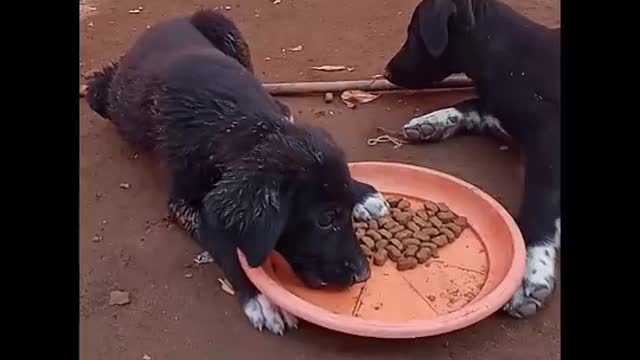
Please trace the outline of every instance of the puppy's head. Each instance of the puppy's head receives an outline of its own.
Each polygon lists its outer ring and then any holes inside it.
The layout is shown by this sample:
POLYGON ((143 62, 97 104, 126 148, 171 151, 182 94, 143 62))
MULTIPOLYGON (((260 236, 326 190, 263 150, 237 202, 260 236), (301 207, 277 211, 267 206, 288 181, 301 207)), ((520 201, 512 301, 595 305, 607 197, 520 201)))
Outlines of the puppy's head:
POLYGON ((343 154, 325 131, 288 126, 285 133, 272 134, 241 161, 230 166, 214 190, 205 197, 206 215, 215 217, 225 229, 228 236, 236 239, 238 248, 244 253, 251 267, 261 266, 274 249, 283 255, 303 282, 310 287, 330 286, 343 288, 368 279, 370 272, 369 265, 354 235, 351 217, 354 201, 351 191, 351 177, 343 154))
POLYGON ((395 84, 407 88, 416 89, 423 88, 434 82, 442 80, 457 70, 453 67, 456 61, 452 50, 459 38, 464 36, 475 25, 475 19, 471 5, 472 0, 423 0, 415 9, 410 22, 406 41, 396 55, 390 60, 385 69, 385 78, 395 84))

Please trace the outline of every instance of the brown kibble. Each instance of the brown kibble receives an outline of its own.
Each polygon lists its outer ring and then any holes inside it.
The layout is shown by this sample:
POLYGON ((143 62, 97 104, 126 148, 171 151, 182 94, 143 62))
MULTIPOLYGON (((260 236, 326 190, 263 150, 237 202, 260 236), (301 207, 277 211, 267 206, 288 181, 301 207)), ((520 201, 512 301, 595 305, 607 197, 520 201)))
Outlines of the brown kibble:
POLYGON ((398 226, 399 224, 394 221, 391 219, 385 223, 383 227, 384 229, 389 230, 394 228, 398 226))
POLYGON ((431 236, 429 235, 425 232, 423 231, 419 231, 421 232, 414 233, 414 237, 418 239, 423 242, 426 241, 430 240, 431 236))
POLYGON ((419 250, 420 249, 419 246, 415 245, 408 245, 403 252, 403 255, 407 257, 411 256, 412 257, 416 255, 416 254, 419 250))
POLYGON ((449 207, 445 204, 441 202, 440 202, 436 204, 439 211, 444 212, 448 212, 450 211, 449 207))
POLYGON ((454 213, 450 211, 445 211, 447 212, 440 212, 437 214, 437 218, 438 218, 444 222, 449 222, 454 220, 457 218, 455 214, 454 213))
POLYGON ((449 224, 445 224, 444 227, 451 230, 456 236, 460 236, 460 233, 461 235, 463 228, 458 225, 457 225, 454 223, 447 223, 449 224))
POLYGON ((416 258, 412 257, 402 257, 404 258, 400 258, 397 262, 397 270, 402 271, 408 270, 412 269, 416 267, 418 263, 416 258))
POLYGON ((406 229, 394 234, 397 239, 401 240, 405 239, 409 237, 414 234, 409 230, 406 229))
POLYGON ((437 235, 440 233, 439 230, 433 227, 428 227, 415 234, 415 237, 421 240, 425 241, 429 240, 429 238, 437 235), (417 235, 420 234, 419 236, 417 235))
POLYGON ((402 210, 409 209, 411 206, 410 202, 406 200, 402 200, 398 203, 397 208, 402 210))
POLYGON ((373 255, 373 253, 371 249, 369 249, 366 245, 362 245, 362 243, 360 246, 366 257, 372 257, 373 255))
POLYGON ((431 239, 431 243, 432 242, 436 244, 440 247, 441 247, 447 244, 448 243, 448 239, 446 235, 440 235, 431 239))
POLYGON ((389 232, 395 235, 395 234, 404 230, 405 230, 404 226, 400 225, 396 225, 396 226, 390 229, 389 228, 389 232))
POLYGON ((396 208, 393 208, 390 210, 391 216, 396 216, 394 215, 404 212, 400 209, 396 208))
POLYGON ((365 234, 369 237, 373 239, 374 241, 378 241, 382 239, 382 237, 377 231, 371 230, 367 230, 365 234))
POLYGON ((355 231, 355 235, 357 239, 359 239, 363 236, 365 235, 366 231, 367 230, 360 228, 362 229, 358 229, 355 231))
POLYGON ((411 221, 410 221, 405 224, 405 226, 406 228, 414 232, 419 232, 420 230, 420 228, 415 222, 411 221))
POLYGON ((412 215, 406 212, 402 212, 394 215, 393 217, 398 223, 403 225, 408 223, 412 217, 412 215))
POLYGON ((422 210, 418 210, 417 212, 416 210, 416 216, 417 216, 424 220, 424 221, 428 221, 429 220, 429 216, 426 211, 422 210))
POLYGON ((382 249, 376 252, 373 256, 373 263, 377 266, 383 266, 386 262, 388 258, 388 255, 386 250, 382 249))
POLYGON ((452 222, 455 224, 464 228, 468 225, 467 218, 463 216, 459 216, 452 222))
POLYGON ((429 221, 432 225, 438 229, 439 229, 445 224, 437 217, 431 217, 429 221))
POLYGON ((417 252, 415 256, 420 264, 425 263, 431 256, 431 249, 427 247, 423 247, 417 252))
POLYGON ((451 230, 447 228, 444 227, 440 230, 442 234, 446 235, 449 241, 449 242, 453 242, 456 238, 456 237, 455 233, 451 230))
POLYGON ((380 249, 384 249, 390 243, 388 242, 390 241, 382 239, 384 240, 380 240, 375 243, 375 248, 379 251, 380 249))
POLYGON ((431 201, 427 200, 425 200, 424 205, 423 203, 424 208, 428 214, 430 213, 434 213, 438 212, 439 209, 437 204, 431 201))
POLYGON ((395 246, 395 247, 401 251, 404 249, 404 244, 399 240, 395 238, 393 238, 389 240, 391 244, 395 246))
POLYGON ((384 238, 388 240, 392 238, 393 236, 393 234, 389 231, 385 229, 379 229, 378 232, 384 238))
POLYGON ((363 236, 360 240, 362 243, 370 249, 373 249, 375 245, 375 241, 371 238, 368 236, 363 236))
POLYGON ((393 221, 391 217, 387 216, 386 216, 377 220, 379 229, 385 227, 383 226, 389 222, 389 221, 393 221))
POLYGON ((378 230, 378 224, 376 220, 370 220, 368 223, 368 229, 371 230, 378 230))
POLYGON ((438 248, 438 245, 432 242, 428 241, 429 242, 423 242, 421 245, 421 247, 427 248, 431 249, 432 253, 436 252, 438 248))
POLYGON ((413 238, 412 237, 404 239, 401 241, 405 247, 412 245, 420 246, 421 242, 419 239, 413 238))
MULTIPOLYGON (((428 226, 428 222, 418 216, 414 216, 411 221, 413 222, 421 228, 424 228, 428 226)), ((425 214, 426 216, 426 213, 425 214)))
POLYGON ((368 224, 364 222, 354 222, 353 225, 356 229, 366 229, 368 228, 368 224))
POLYGON ((397 261, 402 257, 402 253, 398 248, 393 245, 388 245, 386 249, 387 251, 388 257, 393 261, 397 261))
POLYGON ((397 196, 391 196, 385 199, 387 200, 387 201, 391 207, 397 207, 399 203, 403 200, 401 197, 397 196))

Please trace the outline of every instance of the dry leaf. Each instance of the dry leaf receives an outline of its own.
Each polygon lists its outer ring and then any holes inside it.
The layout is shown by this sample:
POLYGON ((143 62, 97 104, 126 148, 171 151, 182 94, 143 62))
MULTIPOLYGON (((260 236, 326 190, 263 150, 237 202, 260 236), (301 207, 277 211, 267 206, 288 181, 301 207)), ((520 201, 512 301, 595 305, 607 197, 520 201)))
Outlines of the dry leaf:
POLYGON ((123 189, 128 189, 130 188, 130 184, 128 183, 122 183, 118 186, 123 189))
POLYGON ((234 294, 235 296, 235 292, 232 286, 226 279, 222 279, 218 278, 218 283, 219 281, 222 290, 228 294, 233 296, 234 294))
POLYGON ((293 48, 289 48, 289 50, 294 52, 298 52, 303 50, 303 46, 301 45, 299 45, 293 48))
POLYGON ((228 5, 224 7, 226 11, 227 10, 232 10, 232 7, 228 5))
POLYGON ((142 358, 144 360, 150 360, 152 359, 151 356, 147 355, 149 354, 144 354, 142 358))
POLYGON ((110 293, 109 304, 110 305, 125 305, 129 303, 130 303, 129 293, 128 292, 120 291, 113 291, 110 293))
POLYGON ((277 4, 276 5, 281 3, 281 0, 274 0, 273 3, 273 4, 277 4))
POLYGON ((81 98, 87 96, 88 86, 83 84, 82 86, 81 84, 79 91, 79 95, 81 98))
POLYGON ((214 260, 209 253, 210 252, 205 251, 195 257, 194 260, 193 260, 195 264, 199 265, 208 263, 212 263, 215 261, 214 260))
POLYGON ((355 108, 356 104, 362 104, 370 102, 378 98, 381 94, 373 94, 360 90, 348 90, 341 93, 341 100, 350 108, 355 108))
POLYGON ((131 14, 140 14, 141 12, 141 10, 137 9, 132 9, 134 10, 129 10, 128 13, 131 14))
POLYGON ((348 70, 349 69, 345 66, 339 65, 325 65, 321 66, 316 66, 312 67, 312 69, 320 71, 332 72, 348 70))

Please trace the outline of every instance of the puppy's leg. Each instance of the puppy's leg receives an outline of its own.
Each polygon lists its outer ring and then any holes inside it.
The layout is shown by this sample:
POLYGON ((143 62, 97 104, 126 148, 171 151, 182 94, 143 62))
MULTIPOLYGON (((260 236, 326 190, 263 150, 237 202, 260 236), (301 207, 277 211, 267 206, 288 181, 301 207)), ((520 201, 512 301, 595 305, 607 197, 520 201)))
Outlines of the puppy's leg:
POLYGON ((286 329, 296 329, 298 325, 297 319, 292 315, 274 305, 271 301, 258 291, 248 278, 240 265, 235 244, 227 238, 226 234, 208 223, 203 211, 199 215, 198 236, 203 248, 209 252, 221 267, 224 274, 234 288, 246 316, 254 327, 261 331, 265 328, 274 334, 283 335, 286 329))
POLYGON ((351 190, 355 205, 353 211, 354 218, 364 221, 381 218, 389 213, 390 207, 388 203, 384 198, 373 186, 354 180, 352 180, 351 190))
POLYGON ((502 127, 497 118, 481 110, 481 107, 477 99, 470 99, 462 102, 452 107, 442 109, 414 118, 403 126, 403 133, 406 139, 416 142, 421 141, 430 141, 432 142, 441 141, 463 132, 469 132, 483 134, 490 134, 505 140, 511 138, 508 134, 502 127))
POLYGON ((527 154, 527 162, 524 199, 518 222, 524 236, 527 248, 527 264, 522 286, 504 308, 506 312, 515 317, 522 318, 532 315, 541 309, 553 290, 555 282, 556 253, 560 243, 561 230, 560 205, 560 173, 559 152, 545 150, 534 154, 527 154))

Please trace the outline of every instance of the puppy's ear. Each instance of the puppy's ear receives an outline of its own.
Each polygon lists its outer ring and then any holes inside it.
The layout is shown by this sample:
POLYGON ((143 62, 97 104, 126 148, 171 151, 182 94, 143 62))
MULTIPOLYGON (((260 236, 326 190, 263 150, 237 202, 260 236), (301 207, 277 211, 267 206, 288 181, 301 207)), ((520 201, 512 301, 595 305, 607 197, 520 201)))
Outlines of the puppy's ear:
POLYGON ((251 172, 242 170, 236 170, 225 173, 214 189, 206 195, 203 204, 206 216, 211 225, 221 228, 221 233, 228 237, 219 241, 232 241, 245 255, 249 265, 253 267, 261 266, 271 253, 284 230, 290 214, 292 196, 282 190, 279 178, 268 174, 251 172))
POLYGON ((441 56, 448 44, 448 22, 450 17, 454 14, 456 7, 452 0, 428 0, 421 3, 419 13, 419 27, 421 36, 428 52, 435 57, 441 56))
POLYGON ((455 0, 456 14, 455 19, 456 23, 460 25, 460 27, 466 31, 468 31, 475 26, 475 16, 473 11, 472 2, 471 0, 455 0))

